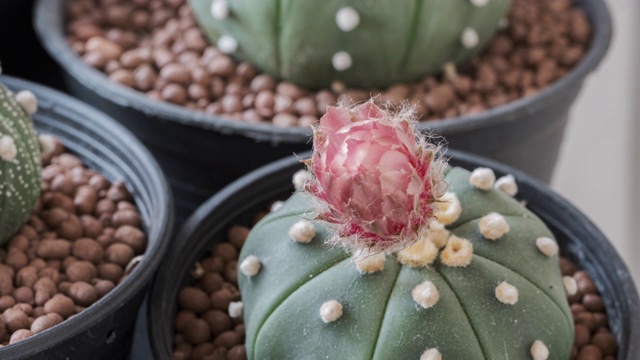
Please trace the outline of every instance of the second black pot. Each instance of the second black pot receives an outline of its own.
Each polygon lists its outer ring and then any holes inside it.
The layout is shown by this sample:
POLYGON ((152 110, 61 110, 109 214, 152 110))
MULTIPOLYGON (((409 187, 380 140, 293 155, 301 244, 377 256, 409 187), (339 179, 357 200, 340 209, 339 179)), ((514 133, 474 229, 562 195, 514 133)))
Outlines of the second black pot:
MULTIPOLYGON (((192 111, 176 105, 155 101, 143 94, 110 81, 106 75, 87 65, 70 49, 64 37, 66 0, 37 0, 35 12, 35 26, 40 39, 49 52, 62 67, 71 92, 108 113, 123 123, 150 149, 167 174, 174 192, 179 218, 185 217, 217 190, 238 177, 264 164, 311 148, 310 142, 311 130, 301 128, 280 128, 268 125, 243 123, 192 111)), ((419 124, 422 130, 430 130, 445 137, 450 147, 493 158, 521 169, 546 182, 550 180, 563 138, 570 107, 582 86, 584 80, 597 66, 607 51, 612 31, 608 9, 603 0, 575 0, 576 4, 585 10, 593 28, 593 36, 591 45, 582 61, 564 77, 537 94, 475 115, 419 124)))
MULTIPOLYGON (((233 183, 202 205, 186 223, 176 238, 170 253, 156 277, 150 295, 148 314, 149 322, 148 326, 152 349, 157 360, 172 359, 172 346, 174 335, 174 320, 177 309, 177 296, 180 289, 189 283, 191 276, 189 271, 197 260, 202 258, 213 245, 224 240, 231 225, 248 225, 255 214, 265 209, 271 201, 287 199, 293 191, 292 175, 303 167, 297 158, 290 157, 259 169, 233 183)), ((451 150, 447 155, 452 156, 450 164, 472 170, 478 167, 488 167, 494 169, 497 175, 514 174, 519 187, 518 199, 527 201, 527 207, 541 218, 554 233, 564 254, 592 277, 604 301, 610 328, 618 343, 618 360, 636 360, 640 350, 640 299, 628 269, 607 239, 580 211, 535 179, 511 168, 477 156, 451 150)))
POLYGON ((59 138, 67 149, 81 159, 86 166, 97 171, 112 181, 120 180, 125 182, 139 209, 148 243, 143 259, 126 279, 105 296, 82 312, 58 325, 17 343, 0 348, 0 359, 6 360, 21 359, 45 360, 50 359, 81 359, 110 360, 127 358, 132 338, 133 327, 136 315, 152 279, 168 247, 173 228, 174 214, 173 205, 168 185, 158 165, 144 147, 120 125, 102 113, 67 96, 47 88, 14 78, 0 76, 0 81, 13 91, 30 90, 38 97, 39 110, 33 117, 35 127, 39 133, 51 134, 59 138))

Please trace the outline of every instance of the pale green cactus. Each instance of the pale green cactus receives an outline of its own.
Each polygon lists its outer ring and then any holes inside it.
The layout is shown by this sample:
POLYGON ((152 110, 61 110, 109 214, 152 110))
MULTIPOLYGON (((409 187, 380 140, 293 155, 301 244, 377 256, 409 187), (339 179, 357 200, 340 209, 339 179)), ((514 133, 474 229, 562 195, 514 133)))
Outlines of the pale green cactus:
POLYGON ((40 192, 40 169, 40 147, 29 114, 35 111, 36 101, 32 93, 28 92, 20 92, 16 96, 0 83, 0 244, 6 242, 27 219, 37 200, 40 192))
POLYGON ((326 0, 189 0, 201 26, 211 42, 224 52, 251 63, 262 71, 279 79, 287 80, 309 88, 328 87, 335 79, 353 87, 386 87, 394 83, 416 80, 425 75, 441 71, 445 63, 462 63, 482 50, 497 29, 512 0, 386 0, 364 1, 326 0))
POLYGON ((573 322, 558 264, 558 248, 552 234, 542 221, 511 196, 517 189, 512 177, 505 177, 493 184, 493 173, 485 169, 470 172, 454 167, 445 174, 448 189, 436 214, 437 222, 429 227, 428 242, 416 244, 394 255, 374 254, 354 259, 343 248, 330 248, 324 243, 331 233, 320 223, 310 219, 309 197, 297 193, 281 207, 258 223, 251 232, 240 255, 239 282, 243 300, 248 359, 423 359, 470 359, 569 359, 574 337, 573 322))

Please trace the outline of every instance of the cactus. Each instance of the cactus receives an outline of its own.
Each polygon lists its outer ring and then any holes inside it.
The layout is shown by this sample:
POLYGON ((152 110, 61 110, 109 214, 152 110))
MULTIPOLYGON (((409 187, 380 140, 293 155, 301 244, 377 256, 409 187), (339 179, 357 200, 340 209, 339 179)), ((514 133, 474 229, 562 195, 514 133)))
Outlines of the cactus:
POLYGON ((36 110, 36 100, 32 93, 27 91, 15 95, 0 83, 0 244, 6 242, 21 225, 26 221, 38 198, 40 191, 40 147, 29 115, 36 110))
MULTIPOLYGON (((552 234, 542 221, 511 196, 518 190, 512 176, 497 180, 491 169, 481 168, 472 171, 447 167, 440 175, 435 161, 426 172, 425 179, 441 179, 448 184, 445 192, 434 182, 427 181, 426 191, 437 195, 431 212, 422 213, 427 219, 415 233, 417 237, 399 248, 375 246, 379 241, 361 231, 352 239, 341 244, 336 236, 350 236, 343 227, 336 227, 331 217, 322 212, 317 220, 311 214, 319 211, 311 196, 297 192, 283 205, 260 221, 250 233, 240 255, 239 282, 243 300, 247 352, 250 359, 536 359, 569 359, 573 341, 573 321, 559 269, 558 248, 552 234)), ((383 159, 399 153, 409 154, 409 163, 423 169, 388 131, 385 137, 366 133, 357 125, 371 123, 351 113, 340 125, 334 111, 327 112, 316 132, 315 152, 310 167, 315 173, 306 183, 306 189, 325 186, 331 165, 342 174, 358 173, 348 183, 352 189, 343 189, 335 177, 328 180, 336 194, 322 209, 333 211, 340 207, 348 216, 376 210, 377 194, 367 190, 367 208, 357 208, 358 196, 351 190, 375 188, 361 172, 377 167, 385 171, 383 178, 391 171, 405 168, 396 157, 392 164, 383 159), (387 146, 387 153, 369 143, 366 154, 357 146, 356 137, 387 146), (336 136, 349 132, 352 138, 342 139, 336 136), (339 151, 331 144, 349 144, 339 151), (334 136, 326 133, 344 125, 334 136)), ((398 137, 406 140, 413 127, 402 121, 391 121, 373 109, 376 124, 398 130, 398 137)), ((396 196, 396 208, 384 210, 380 217, 387 218, 394 211, 403 211, 398 195, 383 184, 383 199, 396 196)), ((414 153, 421 156, 426 152, 423 142, 419 141, 414 153)), ((298 187, 304 182, 299 173, 294 179, 298 187)), ((367 231, 383 234, 377 224, 367 231)), ((420 194, 412 184, 407 194, 420 194)), ((411 237, 413 232, 402 232, 402 236, 411 237)), ((408 218, 407 225, 416 223, 408 218)))
POLYGON ((263 71, 279 79, 288 80, 308 88, 328 87, 335 79, 353 87, 386 87, 394 83, 417 80, 424 75, 440 71, 447 62, 461 63, 478 53, 491 38, 512 0, 378 0, 374 1, 260 0, 189 0, 198 20, 209 40, 222 51, 249 62, 263 71))

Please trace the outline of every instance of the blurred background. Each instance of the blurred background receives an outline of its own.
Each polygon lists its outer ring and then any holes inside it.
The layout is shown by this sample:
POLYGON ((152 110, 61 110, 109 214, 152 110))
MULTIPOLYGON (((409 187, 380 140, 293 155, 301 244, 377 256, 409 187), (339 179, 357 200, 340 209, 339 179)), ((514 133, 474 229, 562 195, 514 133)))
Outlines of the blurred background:
POLYGON ((640 117, 640 72, 637 65, 640 61, 640 48, 638 38, 640 31, 640 2, 633 0, 609 0, 608 4, 614 21, 614 36, 609 53, 596 72, 587 80, 578 100, 574 105, 561 154, 553 179, 552 187, 570 200, 593 220, 615 245, 633 273, 636 283, 640 285, 640 262, 636 261, 640 252, 640 241, 633 236, 640 231, 640 192, 636 185, 640 183, 640 144, 638 140, 640 125, 637 121, 640 117))

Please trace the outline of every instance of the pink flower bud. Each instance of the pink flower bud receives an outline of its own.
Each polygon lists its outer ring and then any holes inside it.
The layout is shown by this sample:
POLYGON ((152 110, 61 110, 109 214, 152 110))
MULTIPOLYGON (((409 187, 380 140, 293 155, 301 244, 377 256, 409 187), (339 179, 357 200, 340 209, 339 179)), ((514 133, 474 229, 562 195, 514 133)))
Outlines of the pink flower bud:
POLYGON ((434 199, 441 195, 444 162, 436 157, 437 147, 428 143, 424 137, 415 133, 415 125, 410 113, 403 113, 393 116, 370 102, 352 108, 329 107, 314 132, 314 152, 307 164, 314 177, 307 185, 307 190, 319 200, 324 209, 320 217, 336 232, 332 242, 346 246, 351 250, 367 248, 374 251, 395 252, 413 243, 428 226, 433 216, 434 199))

